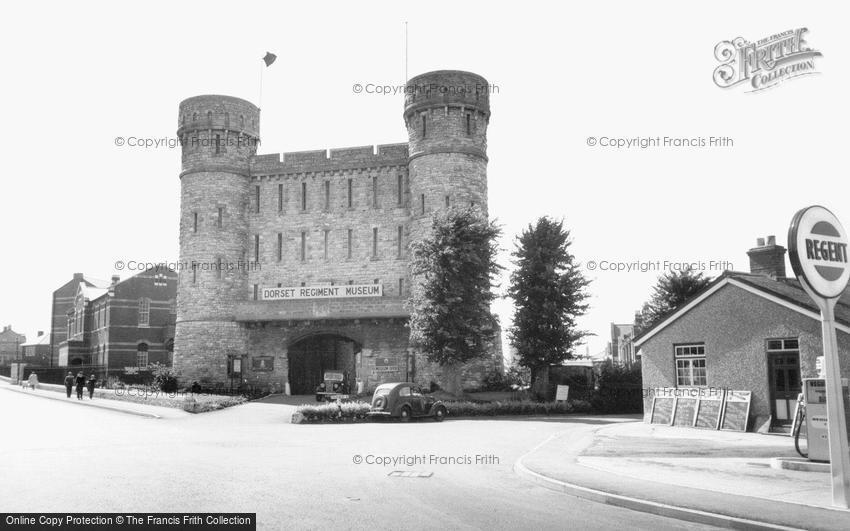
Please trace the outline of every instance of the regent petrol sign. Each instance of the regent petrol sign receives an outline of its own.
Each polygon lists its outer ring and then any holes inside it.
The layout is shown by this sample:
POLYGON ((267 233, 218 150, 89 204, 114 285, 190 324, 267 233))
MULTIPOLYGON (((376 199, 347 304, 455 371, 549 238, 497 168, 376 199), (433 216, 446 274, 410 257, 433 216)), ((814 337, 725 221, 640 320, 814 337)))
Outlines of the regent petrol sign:
POLYGON ((318 286, 284 287, 276 288, 264 288, 260 291, 262 300, 290 300, 324 298, 378 297, 382 296, 382 284, 364 284, 362 285, 318 286))
POLYGON ((832 212, 821 206, 812 206, 800 210, 793 218, 788 237, 790 260, 795 274, 801 281, 805 281, 816 294, 826 299, 839 297, 850 279, 850 262, 848 262, 848 238, 846 232, 832 212))

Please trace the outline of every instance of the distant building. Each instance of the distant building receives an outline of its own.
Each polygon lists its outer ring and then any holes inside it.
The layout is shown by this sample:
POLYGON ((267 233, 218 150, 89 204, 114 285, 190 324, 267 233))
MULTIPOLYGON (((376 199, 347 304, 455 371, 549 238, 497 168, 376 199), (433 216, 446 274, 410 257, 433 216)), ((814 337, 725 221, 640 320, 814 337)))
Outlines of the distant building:
MULTIPOLYGON (((64 314, 65 323, 64 338, 54 343, 58 348, 57 367, 89 365, 101 366, 110 372, 145 370, 152 363, 172 364, 176 307, 177 272, 151 268, 123 281, 113 275, 111 284, 105 288, 97 286, 80 277, 72 304, 64 314)), ((59 316, 54 315, 54 323, 59 316)))
POLYGON ((21 345, 26 342, 26 336, 12 330, 11 325, 6 325, 0 333, 0 365, 7 366, 20 357, 21 349, 21 345))
POLYGON ((609 356, 615 363, 629 366, 634 363, 636 359, 636 355, 633 342, 635 326, 634 324, 619 324, 611 323, 611 340, 609 344, 609 356))
POLYGON ((36 339, 32 341, 21 344, 23 362, 30 364, 45 366, 50 364, 51 347, 50 344, 50 334, 46 334, 39 329, 36 339))
POLYGON ((80 284, 92 288, 108 288, 108 281, 104 281, 85 276, 83 273, 74 273, 72 279, 53 292, 52 300, 50 342, 51 360, 50 365, 58 367, 59 355, 59 344, 67 340, 67 313, 73 308, 80 284))

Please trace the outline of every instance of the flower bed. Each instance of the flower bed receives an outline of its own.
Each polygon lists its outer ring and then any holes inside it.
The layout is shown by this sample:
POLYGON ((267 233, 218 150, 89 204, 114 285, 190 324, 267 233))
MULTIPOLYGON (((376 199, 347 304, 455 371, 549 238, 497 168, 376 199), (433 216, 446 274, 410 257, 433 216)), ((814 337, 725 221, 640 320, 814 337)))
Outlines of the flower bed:
POLYGON ((307 423, 344 422, 357 422, 364 421, 368 418, 367 413, 370 409, 370 404, 365 402, 357 401, 350 402, 337 402, 318 405, 303 405, 298 407, 292 419, 292 423, 298 424, 307 423))
POLYGON ((164 407, 178 408, 191 413, 200 413, 213 411, 245 403, 249 399, 240 395, 199 394, 182 392, 163 392, 152 388, 138 387, 125 387, 112 390, 102 389, 95 389, 95 398, 108 399, 164 407))

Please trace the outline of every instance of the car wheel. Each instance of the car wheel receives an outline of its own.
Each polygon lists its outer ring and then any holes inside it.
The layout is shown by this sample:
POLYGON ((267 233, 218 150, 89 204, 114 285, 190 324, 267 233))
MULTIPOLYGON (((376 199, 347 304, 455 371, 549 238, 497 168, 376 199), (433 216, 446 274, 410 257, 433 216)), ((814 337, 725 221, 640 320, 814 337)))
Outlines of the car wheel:
POLYGON ((401 409, 399 413, 399 418, 401 422, 408 422, 411 418, 411 411, 410 407, 405 405, 401 409))
POLYGON ((439 406, 435 409, 434 416, 434 420, 437 422, 442 422, 446 416, 447 412, 446 408, 443 406, 439 406))

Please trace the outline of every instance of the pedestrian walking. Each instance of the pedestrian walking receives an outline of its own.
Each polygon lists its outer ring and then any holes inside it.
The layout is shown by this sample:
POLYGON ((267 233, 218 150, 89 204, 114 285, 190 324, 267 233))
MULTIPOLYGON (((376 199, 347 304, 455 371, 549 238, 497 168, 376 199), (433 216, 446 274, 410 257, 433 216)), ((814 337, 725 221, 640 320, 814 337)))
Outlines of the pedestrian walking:
POLYGON ((75 381, 75 379, 72 372, 68 372, 68 375, 65 377, 64 382, 66 389, 67 398, 70 398, 75 381))
POLYGON ((85 385, 85 378, 81 370, 77 375, 75 382, 76 382, 76 388, 77 396, 78 400, 83 400, 83 393, 85 385))
POLYGON ((38 385, 38 378, 35 372, 32 372, 29 377, 27 384, 29 388, 33 390, 37 389, 38 385))
POLYGON ((90 400, 93 399, 93 395, 97 379, 95 374, 91 374, 87 382, 87 387, 89 392, 89 396, 90 400))

